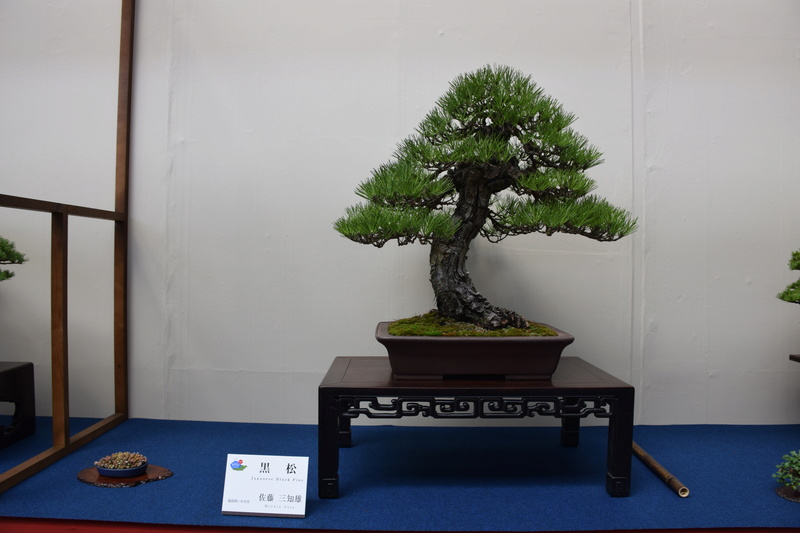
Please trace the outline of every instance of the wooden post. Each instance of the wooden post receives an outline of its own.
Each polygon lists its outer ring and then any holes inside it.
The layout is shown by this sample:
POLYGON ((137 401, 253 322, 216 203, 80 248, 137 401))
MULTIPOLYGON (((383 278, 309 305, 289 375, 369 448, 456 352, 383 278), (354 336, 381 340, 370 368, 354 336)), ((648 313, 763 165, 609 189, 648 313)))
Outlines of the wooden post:
POLYGON ((67 447, 70 438, 69 425, 68 346, 68 306, 67 291, 68 281, 68 216, 66 212, 52 214, 51 235, 51 358, 53 447, 67 447))
POLYGON ((115 193, 115 211, 123 215, 121 219, 115 222, 114 241, 114 376, 115 412, 127 418, 129 409, 129 396, 127 374, 127 328, 128 316, 127 303, 128 275, 127 271, 128 257, 128 214, 130 151, 130 128, 132 85, 135 4, 135 0, 123 0, 121 16, 119 76, 118 94, 115 193))

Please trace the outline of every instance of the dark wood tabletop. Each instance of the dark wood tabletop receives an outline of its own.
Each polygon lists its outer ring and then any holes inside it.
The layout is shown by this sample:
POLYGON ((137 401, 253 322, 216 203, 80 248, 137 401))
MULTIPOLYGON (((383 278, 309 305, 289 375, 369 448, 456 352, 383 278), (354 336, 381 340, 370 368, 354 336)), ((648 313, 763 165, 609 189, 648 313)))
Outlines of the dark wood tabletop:
POLYGON ((387 357, 337 357, 319 387, 323 388, 331 387, 349 389, 390 389, 400 391, 416 390, 421 391, 441 391, 445 388, 448 392, 459 391, 474 394, 486 389, 505 391, 522 391, 531 390, 542 391, 560 389, 587 389, 632 388, 632 386, 577 357, 562 357, 558 367, 551 380, 478 379, 410 380, 405 379, 399 380, 394 379, 387 357))

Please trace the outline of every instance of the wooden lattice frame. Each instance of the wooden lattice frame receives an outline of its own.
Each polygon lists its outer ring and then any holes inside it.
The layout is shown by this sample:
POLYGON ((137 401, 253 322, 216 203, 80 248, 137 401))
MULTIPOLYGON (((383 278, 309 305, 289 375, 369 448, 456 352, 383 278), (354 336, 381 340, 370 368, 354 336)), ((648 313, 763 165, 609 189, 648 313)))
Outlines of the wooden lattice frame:
POLYGON ((129 415, 127 356, 127 271, 128 235, 129 158, 135 0, 121 0, 119 77, 116 140, 115 199, 114 212, 0 194, 0 207, 20 209, 51 213, 51 319, 52 411, 53 443, 52 447, 0 475, 0 493, 3 492, 125 421, 129 415), (70 435, 69 424, 67 281, 68 230, 70 216, 76 216, 113 221, 114 228, 114 414, 74 435, 70 435))

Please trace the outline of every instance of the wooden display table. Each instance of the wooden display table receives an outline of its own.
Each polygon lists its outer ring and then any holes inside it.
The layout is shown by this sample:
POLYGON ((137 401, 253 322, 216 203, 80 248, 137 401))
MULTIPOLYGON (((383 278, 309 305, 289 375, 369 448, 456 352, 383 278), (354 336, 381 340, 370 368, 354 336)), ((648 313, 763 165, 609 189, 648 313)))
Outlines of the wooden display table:
POLYGON ((578 443, 580 419, 592 416, 609 419, 606 489, 611 496, 629 496, 633 430, 634 388, 577 357, 563 357, 551 380, 502 380, 498 379, 428 380, 394 380, 387 357, 336 357, 319 387, 318 436, 319 471, 319 498, 337 498, 339 494, 339 447, 349 447, 351 443, 351 420, 362 415, 371 418, 389 419, 420 415, 435 418, 520 418, 538 416, 551 416, 562 419, 561 445, 574 446, 578 443))

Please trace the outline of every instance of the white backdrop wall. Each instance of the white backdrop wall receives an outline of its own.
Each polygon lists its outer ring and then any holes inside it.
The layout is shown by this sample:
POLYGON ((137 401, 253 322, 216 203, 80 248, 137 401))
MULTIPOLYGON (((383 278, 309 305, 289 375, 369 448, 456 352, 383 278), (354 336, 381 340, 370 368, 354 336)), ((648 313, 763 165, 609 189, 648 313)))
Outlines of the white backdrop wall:
MULTIPOLYGON (((357 200, 353 190, 415 127, 455 75, 489 64, 506 64, 523 71, 580 118, 574 126, 604 153, 605 163, 592 171, 601 195, 639 216, 640 231, 617 243, 598 243, 572 236, 527 236, 473 246, 469 263, 473 279, 489 300, 574 333, 576 341, 565 354, 578 355, 637 386, 637 423, 800 423, 800 364, 789 362, 788 353, 800 350, 800 308, 777 300, 774 295, 798 276, 786 267, 791 250, 799 248, 800 124, 800 3, 790 0, 634 1, 292 0, 139 0, 137 12, 132 158, 130 285, 130 374, 133 417, 283 423, 316 423, 316 388, 335 355, 383 355, 373 335, 376 322, 424 312, 433 306, 425 247, 388 245, 381 250, 348 242, 333 231, 332 222, 357 200)), ((112 209, 119 4, 105 0, 0 1, 0 189, 3 193, 112 209)), ((106 416, 113 405, 110 383, 111 227, 82 220, 71 227, 70 388, 75 416, 106 416)), ((0 231, 31 257, 14 279, 0 284, 0 351, 4 360, 32 360, 36 363, 38 412, 49 414, 48 217, 2 209, 0 231)))

